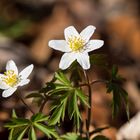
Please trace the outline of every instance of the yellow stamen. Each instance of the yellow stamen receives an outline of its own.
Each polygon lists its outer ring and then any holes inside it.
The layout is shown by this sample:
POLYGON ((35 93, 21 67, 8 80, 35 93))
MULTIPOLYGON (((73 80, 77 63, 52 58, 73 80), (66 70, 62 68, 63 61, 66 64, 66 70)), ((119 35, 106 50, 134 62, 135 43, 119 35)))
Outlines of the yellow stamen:
POLYGON ((81 51, 84 47, 85 46, 85 42, 82 38, 74 36, 74 37, 69 38, 68 41, 69 46, 72 50, 73 51, 78 52, 76 51, 81 51))
POLYGON ((13 70, 9 70, 5 72, 4 75, 7 76, 3 78, 3 81, 8 85, 12 87, 16 85, 20 80, 18 76, 17 76, 13 70))

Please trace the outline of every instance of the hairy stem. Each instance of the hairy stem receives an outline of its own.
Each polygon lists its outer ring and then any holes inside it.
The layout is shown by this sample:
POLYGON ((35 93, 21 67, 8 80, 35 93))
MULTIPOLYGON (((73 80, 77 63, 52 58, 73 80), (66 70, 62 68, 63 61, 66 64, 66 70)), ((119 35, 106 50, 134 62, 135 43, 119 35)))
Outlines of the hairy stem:
POLYGON ((32 114, 35 114, 35 112, 29 107, 21 96, 17 93, 16 95, 18 96, 18 97, 26 107, 32 114))

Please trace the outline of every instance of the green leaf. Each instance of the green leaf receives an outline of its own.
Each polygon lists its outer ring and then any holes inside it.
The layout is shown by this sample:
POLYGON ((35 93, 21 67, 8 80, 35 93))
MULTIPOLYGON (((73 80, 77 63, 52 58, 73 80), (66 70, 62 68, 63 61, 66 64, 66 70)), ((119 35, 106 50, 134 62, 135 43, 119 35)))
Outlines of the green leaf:
POLYGON ((14 128, 13 128, 9 130, 11 131, 10 132, 9 135, 8 140, 12 140, 13 136, 14 128))
POLYGON ((41 113, 38 113, 36 114, 31 117, 31 121, 34 122, 40 122, 47 121, 49 117, 41 113))
POLYGON ((69 85, 70 87, 71 84, 69 80, 67 78, 62 71, 59 71, 55 73, 55 78, 59 81, 66 85, 69 85))
POLYGON ((77 134, 75 133, 67 133, 63 135, 59 138, 56 140, 89 140, 87 138, 83 138, 77 134))
POLYGON ((75 99, 74 92, 72 92, 70 98, 69 97, 68 108, 68 114, 70 118, 71 120, 73 116, 73 115, 75 112, 75 99))
POLYGON ((49 126, 44 125, 40 123, 34 123, 34 126, 44 133, 44 135, 45 133, 48 138, 52 138, 53 137, 58 138, 58 136, 54 128, 49 126))
POLYGON ((72 94, 71 92, 71 94, 68 106, 68 112, 70 119, 74 118, 74 123, 78 129, 80 125, 80 121, 81 117, 78 105, 78 98, 76 92, 76 90, 74 90, 72 94))
POLYGON ((119 74, 118 76, 118 68, 115 66, 113 66, 110 80, 107 84, 107 93, 111 93, 113 94, 112 109, 112 115, 113 117, 116 116, 116 115, 118 112, 122 103, 124 103, 126 109, 126 113, 129 120, 129 113, 128 98, 128 94, 121 86, 121 85, 124 80, 119 74))
POLYGON ((27 126, 25 129, 24 127, 24 129, 19 135, 17 138, 17 140, 22 140, 23 137, 28 128, 27 126))
POLYGON ((22 140, 23 137, 28 128, 28 126, 22 126, 24 127, 20 127, 13 129, 12 128, 8 139, 11 140, 22 140))
POLYGON ((61 117, 63 121, 64 120, 65 112, 66 107, 69 94, 70 93, 65 93, 64 96, 63 94, 59 100, 61 101, 59 101, 59 105, 54 105, 53 107, 54 109, 53 114, 52 114, 50 119, 49 122, 50 125, 55 125, 56 123, 60 123, 60 121, 61 117))
POLYGON ((17 115, 14 109, 12 111, 12 118, 17 118, 17 115))
POLYGON ((55 125, 55 124, 60 122, 61 117, 63 108, 62 109, 62 104, 61 104, 54 110, 53 114, 52 114, 50 119, 48 123, 50 124, 48 125, 55 125))
POLYGON ((10 121, 12 122, 7 123, 5 126, 5 127, 12 128, 25 126, 30 124, 30 121, 27 119, 18 118, 14 118, 10 121))
POLYGON ((116 77, 116 76, 118 72, 118 67, 115 65, 113 65, 112 72, 112 76, 115 77, 116 77))
POLYGON ((29 131, 29 135, 28 133, 29 140, 37 140, 36 137, 35 131, 33 127, 31 126, 30 130, 29 131))
POLYGON ((91 140, 110 140, 108 138, 102 135, 99 135, 95 137, 91 140))
POLYGON ((80 136, 75 133, 65 133, 67 134, 60 136, 62 137, 57 140, 79 140, 80 136))
POLYGON ((53 90, 49 91, 49 94, 52 94, 60 92, 66 92, 72 89, 72 87, 71 86, 58 83, 54 83, 55 87, 53 90))
POLYGON ((90 107, 89 103, 88 102, 88 98, 83 92, 81 89, 75 89, 76 94, 79 98, 83 104, 89 107, 90 107))

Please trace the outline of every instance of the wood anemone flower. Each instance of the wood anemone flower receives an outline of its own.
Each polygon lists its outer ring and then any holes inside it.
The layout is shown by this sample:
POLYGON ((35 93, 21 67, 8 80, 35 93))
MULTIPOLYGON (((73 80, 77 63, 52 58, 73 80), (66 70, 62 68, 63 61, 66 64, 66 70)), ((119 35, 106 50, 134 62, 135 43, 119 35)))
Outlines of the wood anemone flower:
POLYGON ((19 86, 23 86, 29 83, 30 81, 31 80, 27 79, 31 72, 32 72, 33 68, 33 64, 32 64, 28 66, 19 73, 18 72, 17 66, 16 65, 14 61, 13 60, 9 60, 6 65, 6 72, 3 73, 5 74, 0 74, 0 89, 5 90, 2 93, 2 97, 6 97, 5 98, 10 96, 16 91, 19 86))
POLYGON ((50 47, 56 50, 58 50, 64 52, 64 53, 61 59, 59 64, 59 68, 64 70, 65 69, 66 69, 71 65, 73 61, 77 60, 77 62, 81 65, 84 70, 85 68, 85 70, 90 68, 90 63, 89 56, 88 52, 90 52, 99 48, 103 46, 104 42, 103 40, 90 40, 90 39, 94 32, 96 28, 95 26, 89 25, 79 34, 75 28, 73 27, 75 26, 70 26, 66 28, 65 28, 64 32, 65 40, 50 40, 48 44, 49 46, 50 47))

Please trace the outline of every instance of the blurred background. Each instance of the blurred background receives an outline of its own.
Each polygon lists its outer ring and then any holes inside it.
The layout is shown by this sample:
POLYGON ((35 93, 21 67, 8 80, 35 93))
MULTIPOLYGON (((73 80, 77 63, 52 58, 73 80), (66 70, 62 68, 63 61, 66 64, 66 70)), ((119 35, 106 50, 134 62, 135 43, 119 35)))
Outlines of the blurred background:
MULTIPOLYGON (((101 84, 97 84, 93 89, 92 125, 91 129, 104 126, 111 126, 110 129, 105 130, 101 133, 113 140, 121 140, 125 139, 138 140, 140 139, 140 112, 139 114, 140 106, 140 0, 11 0, 0 0, 0 71, 3 72, 7 61, 13 59, 16 63, 20 70, 21 69, 32 63, 35 65, 34 71, 30 77, 32 82, 22 89, 22 96, 24 96, 32 90, 37 90, 52 78, 54 72, 58 69, 58 65, 62 54, 61 52, 52 50, 48 46, 48 41, 52 39, 63 39, 64 37, 63 32, 66 27, 73 24, 79 32, 88 25, 92 25, 96 26, 96 31, 92 38, 101 39, 105 41, 105 45, 94 53, 103 53, 107 55, 108 62, 111 64, 116 63, 119 67, 119 73, 127 79, 123 86, 129 94, 130 106, 130 116, 132 119, 131 125, 127 123, 127 118, 125 112, 124 107, 120 107, 121 111, 115 119, 111 119, 111 95, 106 94, 106 87, 101 84)), ((30 116, 31 114, 26 109, 23 104, 19 101, 15 95, 5 99, 0 96, 0 139, 7 140, 8 132, 3 126, 9 119, 11 114, 11 110, 15 108, 20 116, 30 116)), ((92 79, 102 78, 106 77, 106 73, 98 68, 93 68, 88 72, 92 79)), ((38 110, 37 109, 30 99, 25 101, 30 105, 32 105, 34 110, 38 110)), ((43 113, 48 113, 47 105, 43 113)), ((38 137, 43 137, 40 133, 38 137)), ((85 112, 83 112, 83 117, 85 116, 85 112)))

